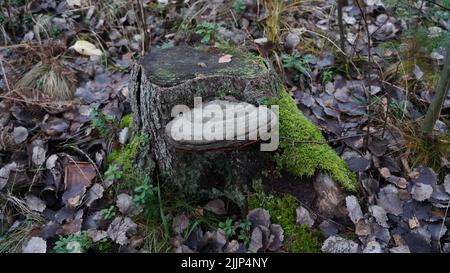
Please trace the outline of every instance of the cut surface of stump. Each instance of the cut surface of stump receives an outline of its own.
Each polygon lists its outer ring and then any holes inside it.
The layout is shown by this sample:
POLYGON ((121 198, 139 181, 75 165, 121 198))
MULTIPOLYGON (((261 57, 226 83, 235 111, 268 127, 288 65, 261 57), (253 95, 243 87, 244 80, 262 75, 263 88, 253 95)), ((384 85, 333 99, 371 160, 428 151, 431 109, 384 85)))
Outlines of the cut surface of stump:
POLYGON ((156 85, 168 87, 177 85, 189 80, 204 77, 229 76, 253 77, 260 73, 261 69, 267 70, 267 67, 262 67, 263 63, 258 63, 258 59, 251 60, 243 58, 243 56, 232 56, 230 62, 220 62, 221 57, 231 54, 226 54, 217 49, 212 48, 206 49, 197 49, 190 47, 175 47, 168 49, 156 49, 144 57, 142 64, 150 81, 156 85))
MULTIPOLYGON (((271 167, 270 153, 260 151, 257 141, 225 141, 175 142, 167 134, 167 125, 177 117, 172 112, 175 106, 182 105, 189 109, 194 109, 194 98, 200 97, 204 106, 213 103, 221 105, 242 102, 258 107, 265 101, 277 97, 279 84, 275 76, 259 58, 248 53, 212 48, 199 49, 188 47, 174 47, 169 49, 156 49, 147 54, 140 63, 133 67, 130 89, 134 129, 150 135, 149 153, 139 157, 153 160, 159 173, 164 174, 187 195, 198 195, 206 197, 224 195, 228 197, 237 198, 233 190, 244 187, 260 176, 261 172, 271 167), (204 150, 204 144, 213 145, 204 150)), ((246 130, 247 135, 252 130, 246 130)))

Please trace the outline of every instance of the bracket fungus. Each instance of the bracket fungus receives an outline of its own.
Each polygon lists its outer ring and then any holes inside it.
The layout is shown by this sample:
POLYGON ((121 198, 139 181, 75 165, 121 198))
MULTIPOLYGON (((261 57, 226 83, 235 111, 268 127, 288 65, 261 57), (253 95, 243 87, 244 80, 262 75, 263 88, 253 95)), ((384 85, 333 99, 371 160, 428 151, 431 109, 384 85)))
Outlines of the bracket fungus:
POLYGON ((181 111, 166 127, 166 133, 169 143, 177 149, 184 150, 198 151, 227 149, 245 146, 260 141, 265 141, 270 140, 272 136, 276 136, 278 132, 278 121, 277 114, 271 109, 266 106, 262 105, 258 107, 248 103, 235 100, 213 100, 192 109, 185 107, 181 107, 181 111))

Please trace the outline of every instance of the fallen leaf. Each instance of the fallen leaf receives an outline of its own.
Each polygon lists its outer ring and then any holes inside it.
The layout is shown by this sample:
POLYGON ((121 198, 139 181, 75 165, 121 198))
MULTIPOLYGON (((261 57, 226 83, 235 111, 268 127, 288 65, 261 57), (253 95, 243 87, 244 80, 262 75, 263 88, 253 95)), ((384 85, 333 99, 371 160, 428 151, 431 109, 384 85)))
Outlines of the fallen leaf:
POLYGON ((0 190, 2 190, 6 185, 9 179, 9 178, 11 171, 15 171, 17 167, 17 164, 14 162, 11 163, 4 166, 0 169, 0 190))
POLYGON ((306 225, 310 227, 312 227, 314 224, 314 220, 308 210, 301 206, 296 209, 296 223, 302 225, 306 225))
POLYGON ((13 137, 15 144, 19 144, 23 142, 27 139, 28 135, 28 131, 26 128, 22 127, 15 127, 13 131, 13 137))
POLYGON ((46 167, 49 171, 50 170, 56 167, 56 163, 59 158, 57 154, 54 154, 49 157, 48 158, 46 162, 46 167))
POLYGON ((388 213, 390 213, 397 216, 401 214, 403 210, 402 209, 402 204, 398 194, 398 189, 393 185, 388 185, 383 188, 380 191, 378 195, 379 196, 378 201, 378 205, 379 205, 388 213))
POLYGON ((238 241, 236 240, 231 240, 227 245, 225 251, 224 249, 224 253, 237 253, 240 247, 240 245, 238 241))
POLYGON ((277 251, 283 246, 284 236, 284 232, 281 226, 282 225, 275 224, 271 224, 270 227, 270 235, 268 245, 268 250, 272 251, 273 252, 277 251))
POLYGON ((221 63, 227 63, 231 62, 233 56, 229 54, 225 54, 227 55, 224 55, 220 57, 218 62, 221 63))
POLYGON ((268 211, 264 209, 260 208, 257 208, 250 211, 247 216, 247 219, 251 222, 252 226, 262 226, 269 227, 270 223, 270 215, 268 211))
POLYGON ((411 232, 404 235, 404 239, 408 247, 412 253, 430 253, 431 251, 431 235, 427 231, 422 228, 419 228, 415 229, 411 232))
POLYGON ((59 135, 65 131, 69 128, 69 123, 65 120, 60 118, 56 118, 44 123, 42 123, 41 126, 42 130, 48 135, 51 136, 55 136, 59 135))
POLYGON ((113 220, 113 221, 108 228, 107 233, 110 239, 122 246, 128 244, 129 241, 128 236, 133 234, 137 232, 137 226, 130 218, 126 217, 118 217, 113 220))
POLYGON ((416 218, 418 217, 414 217, 410 219, 408 219, 408 224, 410 228, 410 229, 414 229, 420 226, 420 223, 418 219, 416 218))
POLYGON ((130 132, 129 128, 124 128, 120 131, 119 136, 119 142, 120 144, 125 145, 127 142, 130 136, 130 132))
POLYGON ((220 229, 213 231, 211 238, 211 243, 213 248, 215 252, 220 253, 223 251, 223 247, 228 243, 228 239, 224 231, 220 229))
POLYGON ((90 207, 93 202, 103 197, 104 190, 103 186, 97 183, 91 187, 87 193, 86 200, 85 205, 86 203, 86 206, 90 207))
POLYGON ((373 205, 369 207, 369 210, 374 218, 375 218, 377 223, 381 226, 387 228, 389 228, 389 226, 387 222, 388 220, 387 214, 385 210, 380 206, 376 205, 373 205))
POLYGON ((127 194, 123 193, 117 196, 116 205, 120 212, 125 215, 131 215, 139 213, 142 209, 136 205, 133 201, 133 197, 127 194))
POLYGON ((181 214, 174 217, 172 225, 173 230, 178 234, 182 234, 189 226, 190 221, 188 217, 184 214, 181 214))
POLYGON ((319 229, 325 234, 329 236, 332 235, 336 235, 339 231, 336 224, 330 221, 326 220, 325 220, 319 225, 319 229))
POLYGON ((32 152, 32 161, 36 166, 40 166, 45 162, 46 158, 46 151, 43 147, 39 146, 34 146, 32 152))
POLYGON ((22 252, 25 253, 46 253, 47 248, 47 244, 45 240, 39 237, 32 237, 27 243, 23 249, 22 252))
POLYGON ((258 253, 263 247, 263 233, 259 226, 255 228, 254 228, 251 235, 251 240, 248 248, 249 252, 254 253, 258 253))
POLYGON ((77 233, 81 231, 82 220, 80 219, 75 219, 70 221, 69 221, 63 225, 61 227, 58 231, 57 234, 69 235, 77 233))
POLYGON ((323 244, 321 250, 325 253, 357 253, 358 251, 358 244, 350 240, 345 239, 341 237, 333 235, 326 239, 323 244))
POLYGON ((225 208, 225 204, 221 199, 217 199, 207 203, 204 207, 205 211, 209 211, 219 216, 224 215, 227 213, 225 208))
POLYGON ((92 164, 87 162, 70 162, 65 168, 65 179, 64 181, 66 190, 70 188, 72 184, 83 183, 87 187, 91 186, 92 181, 97 175, 96 171, 92 164))
POLYGON ((76 7, 74 6, 80 7, 82 6, 81 1, 82 0, 66 0, 67 3, 69 7, 76 7))
POLYGON ((412 188, 411 193, 414 200, 419 201, 424 201, 430 198, 433 192, 433 189, 431 185, 429 185, 421 183, 415 183, 412 188))
POLYGON ((63 193, 62 200, 69 208, 75 208, 79 206, 80 205, 85 193, 86 193, 86 186, 82 183, 74 183, 63 193))
POLYGON ((423 71, 421 70, 419 66, 415 64, 414 66, 413 73, 415 77, 417 80, 421 80, 424 75, 423 71))
POLYGON ((87 41, 79 40, 74 44, 74 45, 70 47, 70 49, 74 49, 77 52, 83 55, 90 56, 100 56, 102 55, 102 51, 95 46, 95 45, 87 41))
POLYGON ((346 200, 346 205, 349 217, 355 225, 359 220, 363 218, 363 214, 361 208, 357 199, 355 196, 348 196, 344 199, 346 200))
POLYGON ((45 202, 36 196, 34 195, 27 195, 25 198, 27 205, 32 211, 42 212, 45 210, 46 206, 45 202))
POLYGON ((367 244, 363 251, 363 253, 383 253, 380 243, 374 240, 375 241, 371 241, 368 243, 367 244))
POLYGON ((402 245, 404 246, 399 246, 391 248, 389 250, 390 253, 410 253, 410 251, 407 245, 402 245))
POLYGON ((88 230, 87 232, 89 237, 91 238, 94 243, 99 241, 107 237, 107 232, 102 230, 88 230))
POLYGON ((446 176, 444 180, 444 186, 445 190, 449 195, 450 193, 450 174, 446 175, 446 176))

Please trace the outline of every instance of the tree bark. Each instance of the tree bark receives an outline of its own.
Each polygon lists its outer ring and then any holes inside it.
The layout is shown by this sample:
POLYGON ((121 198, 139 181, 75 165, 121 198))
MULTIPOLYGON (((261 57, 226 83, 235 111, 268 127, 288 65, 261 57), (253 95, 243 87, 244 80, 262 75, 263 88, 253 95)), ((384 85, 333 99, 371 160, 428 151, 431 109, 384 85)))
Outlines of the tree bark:
POLYGON ((173 119, 171 111, 175 105, 185 105, 190 108, 194 108, 194 97, 201 97, 204 103, 218 98, 223 99, 231 98, 258 106, 265 100, 277 97, 279 84, 275 75, 253 56, 253 59, 244 53, 232 52, 231 62, 218 62, 225 52, 215 49, 196 49, 188 47, 176 47, 168 49, 155 49, 138 64, 133 67, 130 88, 131 105, 133 113, 134 131, 147 133, 150 137, 148 153, 140 155, 140 166, 149 166, 153 161, 156 173, 162 174, 188 197, 210 198, 214 195, 227 195, 233 198, 233 189, 244 188, 252 180, 260 176, 263 169, 271 168, 271 159, 270 153, 259 151, 259 145, 250 145, 246 147, 231 147, 225 150, 196 151, 192 149, 185 151, 171 144, 165 132, 166 125, 173 119))

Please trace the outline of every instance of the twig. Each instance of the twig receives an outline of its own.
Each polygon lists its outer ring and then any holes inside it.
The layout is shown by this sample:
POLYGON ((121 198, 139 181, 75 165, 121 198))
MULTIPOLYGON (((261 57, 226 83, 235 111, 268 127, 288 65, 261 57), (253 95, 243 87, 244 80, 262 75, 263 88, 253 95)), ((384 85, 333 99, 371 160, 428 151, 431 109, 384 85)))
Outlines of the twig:
POLYGON ((343 227, 349 231, 355 232, 354 231, 354 230, 349 227, 344 225, 329 218, 322 215, 314 210, 296 197, 294 195, 294 197, 300 205, 304 207, 309 211, 310 211, 314 214, 320 218, 324 220, 335 224, 339 226, 343 227))
POLYGON ((327 140, 328 141, 302 141, 288 138, 282 137, 281 138, 281 139, 285 139, 294 142, 292 143, 309 144, 326 144, 334 142, 336 142, 351 138, 356 137, 364 136, 366 134, 357 134, 355 135, 347 136, 339 138, 327 140))
POLYGON ((339 30, 340 38, 340 46, 342 51, 345 52, 345 46, 346 42, 345 31, 343 20, 343 11, 344 1, 342 0, 338 0, 337 2, 338 6, 337 4, 338 19, 337 17, 339 30))
POLYGON ((450 9, 434 1, 430 0, 425 0, 425 1, 433 4, 449 12, 450 12, 450 9))
POLYGON ((444 231, 445 220, 447 217, 450 205, 450 199, 447 204, 444 216, 442 220, 442 224, 439 232, 439 237, 437 238, 439 238, 438 242, 441 252, 443 251, 440 239, 442 235, 443 229, 444 231))
MULTIPOLYGON (((44 108, 51 109, 56 109, 56 110, 60 109, 60 107, 58 107, 62 105, 56 106, 52 105, 52 103, 44 102, 36 102, 30 101, 23 99, 16 98, 7 96, 0 95, 0 99, 10 100, 20 102, 27 103, 25 104, 37 105, 44 108)), ((67 103, 66 105, 68 105, 67 103)))
POLYGON ((364 140, 364 145, 363 147, 364 151, 367 151, 370 137, 370 131, 371 117, 370 113, 371 97, 372 92, 371 88, 372 60, 372 55, 371 36, 368 28, 368 24, 365 12, 358 1, 356 1, 356 3, 361 13, 363 22, 364 22, 364 26, 366 33, 368 41, 367 40, 368 46, 368 76, 369 74, 368 81, 368 95, 366 91, 366 94, 368 102, 367 111, 368 115, 367 128, 366 136, 364 140))
POLYGON ((3 63, 3 60, 4 59, 0 58, 0 64, 2 71, 2 72, 4 79, 7 93, 8 91, 9 93, 10 89, 9 83, 5 72, 5 71, 3 63))

